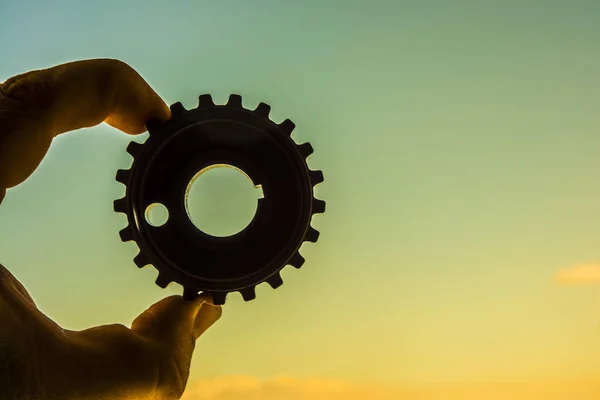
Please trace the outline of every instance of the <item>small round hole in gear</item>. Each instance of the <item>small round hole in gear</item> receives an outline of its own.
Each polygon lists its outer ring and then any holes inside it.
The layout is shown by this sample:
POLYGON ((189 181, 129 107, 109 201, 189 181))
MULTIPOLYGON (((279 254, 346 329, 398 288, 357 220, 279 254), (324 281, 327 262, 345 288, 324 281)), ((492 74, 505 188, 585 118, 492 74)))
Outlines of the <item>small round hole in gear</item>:
POLYGON ((165 225, 169 218, 169 213, 167 207, 162 204, 158 203, 153 203, 148 206, 145 211, 145 216, 146 222, 150 225, 154 227, 159 227, 165 225))
POLYGON ((186 189, 186 208, 189 219, 200 231, 215 237, 228 237, 239 233, 249 225, 256 213, 259 199, 264 196, 260 186, 255 187, 252 181, 242 170, 227 164, 215 164, 201 170, 193 177, 186 189))

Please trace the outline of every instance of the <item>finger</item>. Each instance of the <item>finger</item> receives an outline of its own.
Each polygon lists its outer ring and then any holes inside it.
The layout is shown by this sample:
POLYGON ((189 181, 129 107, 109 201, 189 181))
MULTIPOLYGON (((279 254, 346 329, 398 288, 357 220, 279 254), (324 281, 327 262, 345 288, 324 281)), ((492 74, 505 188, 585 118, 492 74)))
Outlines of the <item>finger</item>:
POLYGON ((51 366, 47 379, 48 393, 62 393, 61 399, 137 399, 158 398, 149 394, 156 394, 158 377, 160 373, 161 356, 155 345, 137 335, 123 325, 114 324, 95 327, 81 331, 66 331, 66 340, 59 353, 43 352, 41 356, 45 365, 51 366))
POLYGON ((4 266, 0 265, 0 322, 0 348, 3 341, 5 344, 9 337, 18 342, 26 341, 33 336, 51 337, 60 336, 64 330, 59 325, 41 312, 37 307, 34 301, 25 288, 4 266))
POLYGON ((170 296, 156 303, 134 320, 131 329, 135 332, 143 336, 160 342, 172 347, 183 347, 188 339, 193 342, 222 316, 222 307, 213 305, 210 296, 202 295, 192 301, 185 300, 180 296, 170 296))
POLYGON ((29 303, 35 307, 35 303, 25 288, 10 272, 4 266, 0 264, 0 291, 13 291, 19 294, 25 301, 29 303))
POLYGON ((110 59, 95 59, 68 63, 48 69, 51 90, 56 96, 52 110, 52 118, 55 122, 55 134, 95 125, 103 121, 128 134, 140 134, 146 130, 145 123, 151 118, 165 120, 170 118, 170 110, 161 98, 133 68, 121 61, 110 59))
POLYGON ((109 59, 95 59, 68 63, 47 69, 33 71, 10 78, 0 86, 0 186, 0 190, 10 188, 19 184, 29 177, 38 166, 48 150, 53 137, 62 133, 99 124, 104 121, 128 134, 138 134, 145 131, 145 122, 150 119, 166 120, 170 118, 170 110, 158 95, 134 69, 121 61, 109 59))
MULTIPOLYGON (((37 167, 48 150, 52 140, 50 129, 50 124, 44 116, 48 114, 47 105, 45 109, 34 100, 27 102, 27 97, 17 98, 10 98, 4 95, 5 85, 0 85, 0 190, 13 187, 25 180, 37 167)), ((28 96, 36 99, 45 97, 43 85, 38 85, 42 88, 37 90, 39 96, 28 96)))
POLYGON ((145 131, 145 122, 152 117, 162 120, 170 118, 170 111, 166 104, 138 73, 130 66, 118 60, 110 59, 94 59, 68 63, 37 71, 33 71, 10 78, 2 86, 3 94, 28 106, 47 110, 46 117, 52 134, 56 135, 81 128, 94 126, 104 121, 128 134, 138 134, 145 131))
POLYGON ((134 320, 131 330, 157 344, 161 350, 161 371, 158 385, 173 392, 177 398, 183 391, 186 386, 196 339, 219 319, 221 315, 221 307, 212 305, 210 297, 203 295, 192 301, 185 300, 180 296, 171 296, 156 303, 134 320))
POLYGON ((194 328, 194 335, 196 340, 217 321, 221 318, 222 314, 222 306, 215 306, 211 303, 204 303, 197 316, 195 321, 194 328))

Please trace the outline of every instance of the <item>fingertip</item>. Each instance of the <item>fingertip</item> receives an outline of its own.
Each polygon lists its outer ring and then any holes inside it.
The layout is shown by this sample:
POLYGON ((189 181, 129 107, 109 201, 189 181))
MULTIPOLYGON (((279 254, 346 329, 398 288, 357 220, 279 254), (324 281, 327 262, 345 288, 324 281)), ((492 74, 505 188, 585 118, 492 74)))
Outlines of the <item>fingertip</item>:
POLYGON ((195 338, 197 339, 216 322, 222 317, 222 306, 214 304, 212 294, 203 291, 194 301, 198 306, 197 312, 195 316, 193 329, 195 338))
POLYGON ((167 120, 171 119, 172 115, 170 108, 160 97, 156 94, 158 106, 156 110, 150 117, 152 118, 152 117, 157 119, 162 122, 169 121, 167 120))
POLYGON ((171 119, 172 115, 170 108, 158 94, 151 89, 153 93, 151 102, 153 105, 149 109, 143 119, 143 126, 142 128, 145 133, 146 129, 146 124, 151 120, 156 121, 162 123, 167 121, 171 119))
POLYGON ((194 325, 194 335, 197 340, 206 330, 207 330, 211 327, 221 318, 222 314, 222 307, 213 305, 213 304, 208 302, 204 302, 201 306, 196 317, 194 325))
POLYGON ((197 298, 197 299, 203 302, 208 303, 214 306, 213 297, 211 293, 207 292, 201 292, 197 298))
POLYGON ((171 117, 171 111, 164 101, 156 94, 153 103, 156 104, 140 117, 136 118, 136 114, 132 113, 128 114, 121 111, 109 114, 104 121, 109 125, 129 135, 138 135, 147 131, 147 127, 146 124, 151 120, 162 122, 168 121, 171 117))

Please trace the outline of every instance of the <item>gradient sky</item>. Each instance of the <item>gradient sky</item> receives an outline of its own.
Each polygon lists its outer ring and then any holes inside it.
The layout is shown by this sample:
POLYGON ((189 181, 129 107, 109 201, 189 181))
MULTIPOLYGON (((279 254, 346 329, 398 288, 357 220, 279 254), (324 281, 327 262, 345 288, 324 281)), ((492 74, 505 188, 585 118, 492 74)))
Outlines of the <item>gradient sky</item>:
MULTIPOLYGON (((439 382, 474 384, 478 382, 564 382, 600 380, 600 113, 600 3, 595 1, 371 1, 345 0, 267 1, 47 1, 5 0, 0 5, 0 81, 22 72, 74 60, 101 57, 119 58, 133 66, 169 104, 178 101, 194 108, 199 93, 209 92, 221 103, 233 92, 241 93, 248 108, 263 100, 272 105, 275 120, 290 118, 297 124, 295 140, 314 144, 310 167, 324 170, 326 181, 316 193, 328 202, 328 211, 313 222, 322 233, 319 243, 302 247, 307 263, 302 270, 285 269, 283 286, 275 291, 261 284, 256 302, 244 303, 238 295, 230 295, 222 320, 199 341, 190 380, 192 386, 201 380, 243 376, 262 381, 284 376, 381 385, 413 386, 439 382)), ((112 210, 112 201, 125 192, 114 179, 115 170, 131 165, 125 149, 130 137, 104 125, 59 137, 38 171, 26 183, 9 192, 0 210, 0 250, 2 263, 24 283, 45 313, 70 330, 117 322, 126 324, 153 302, 180 289, 177 285, 163 291, 154 285, 155 269, 134 267, 135 243, 122 244, 117 233, 127 222, 112 210)), ((208 223, 235 226, 234 216, 214 215, 208 223)), ((213 180, 212 186, 222 194, 234 193, 213 180)))

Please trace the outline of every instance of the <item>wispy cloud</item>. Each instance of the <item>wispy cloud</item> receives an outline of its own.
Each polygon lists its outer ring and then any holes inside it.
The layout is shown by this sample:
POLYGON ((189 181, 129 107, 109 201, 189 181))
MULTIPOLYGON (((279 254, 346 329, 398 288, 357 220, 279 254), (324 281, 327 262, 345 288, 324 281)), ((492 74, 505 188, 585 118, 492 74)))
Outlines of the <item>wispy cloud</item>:
POLYGON ((199 381, 189 386, 182 400, 303 400, 307 399, 314 400, 361 400, 365 398, 372 400, 397 400, 408 393, 399 389, 382 385, 352 384, 348 382, 324 379, 298 379, 287 376, 280 376, 267 380, 263 380, 250 376, 231 376, 199 381))
POLYGON ((548 400, 597 400, 600 396, 600 381, 572 383, 508 383, 431 385, 419 388, 392 387, 378 384, 352 383, 348 382, 324 379, 300 379, 282 376, 267 380, 263 380, 250 376, 232 376, 198 381, 190 384, 182 400, 364 400, 458 400, 530 400, 536 398, 548 400))
POLYGON ((597 284, 600 284, 600 264, 586 264, 582 265, 577 265, 558 271, 555 275, 554 279, 556 283, 567 285, 597 284))

